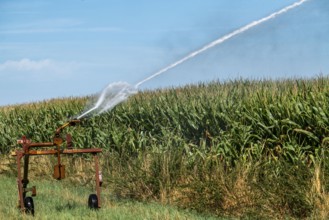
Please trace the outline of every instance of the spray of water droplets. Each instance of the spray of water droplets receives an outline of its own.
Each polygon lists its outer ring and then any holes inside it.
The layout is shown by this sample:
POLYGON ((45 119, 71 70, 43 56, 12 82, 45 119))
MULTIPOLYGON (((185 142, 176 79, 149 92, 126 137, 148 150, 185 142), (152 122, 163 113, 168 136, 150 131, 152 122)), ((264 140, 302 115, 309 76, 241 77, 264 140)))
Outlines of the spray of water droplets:
POLYGON ((164 68, 150 76, 139 82, 134 86, 124 82, 111 83, 98 95, 97 100, 92 106, 92 107, 82 113, 82 114, 76 118, 79 119, 92 115, 100 114, 111 109, 128 98, 131 95, 136 93, 139 86, 148 81, 172 69, 190 59, 202 53, 211 48, 223 43, 237 35, 241 34, 250 29, 276 17, 293 9, 303 4, 309 0, 300 0, 288 6, 261 19, 252 22, 212 42, 206 45, 198 50, 191 53, 181 59, 170 65, 164 68))
POLYGON ((80 115, 76 118, 79 119, 90 116, 91 115, 97 115, 105 112, 110 110, 120 103, 124 101, 131 95, 136 93, 137 92, 137 88, 132 86, 129 84, 125 82, 116 82, 110 84, 103 89, 101 93, 97 95, 96 100, 97 100, 91 107, 86 110, 80 115))

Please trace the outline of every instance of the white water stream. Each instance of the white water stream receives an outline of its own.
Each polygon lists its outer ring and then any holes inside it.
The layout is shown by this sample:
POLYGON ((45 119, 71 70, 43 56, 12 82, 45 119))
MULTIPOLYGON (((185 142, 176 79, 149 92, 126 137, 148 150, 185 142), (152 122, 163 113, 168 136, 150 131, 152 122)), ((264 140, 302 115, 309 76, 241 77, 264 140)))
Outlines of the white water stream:
POLYGON ((77 119, 82 119, 80 118, 86 117, 91 114, 100 114, 111 109, 118 104, 125 100, 131 95, 136 93, 139 86, 148 81, 160 75, 194 57, 201 53, 226 41, 233 37, 243 33, 248 30, 265 22, 274 18, 295 8, 309 0, 300 0, 288 6, 261 19, 252 22, 222 37, 216 40, 189 54, 181 59, 162 69, 150 76, 139 82, 134 86, 124 82, 111 83, 104 89, 102 91, 99 95, 96 102, 94 103, 92 107, 82 113, 77 119))

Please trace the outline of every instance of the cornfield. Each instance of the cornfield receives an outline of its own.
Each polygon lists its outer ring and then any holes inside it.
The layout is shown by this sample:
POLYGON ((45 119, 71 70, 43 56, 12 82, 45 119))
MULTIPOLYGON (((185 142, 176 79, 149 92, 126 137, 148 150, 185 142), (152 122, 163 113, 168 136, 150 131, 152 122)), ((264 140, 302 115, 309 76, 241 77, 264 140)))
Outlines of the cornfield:
MULTIPOLYGON (((139 92, 109 112, 83 121, 82 126, 69 129, 76 147, 84 148, 93 146, 102 148, 106 151, 103 163, 108 172, 117 196, 142 200, 153 200, 217 214, 223 216, 263 215, 268 216, 288 216, 302 218, 314 215, 316 199, 312 200, 314 195, 307 194, 312 187, 310 183, 316 167, 321 168, 324 193, 329 185, 325 185, 328 160, 329 132, 329 77, 319 77, 315 79, 265 80, 238 80, 227 82, 214 82, 163 90, 139 92), (272 181, 281 181, 276 186, 272 181), (270 194, 273 198, 265 202, 270 194)), ((0 107, 0 153, 7 154, 14 148, 16 141, 20 136, 25 135, 34 141, 50 141, 55 129, 69 118, 80 113, 89 97, 51 100, 38 103, 0 107)))
MULTIPOLYGON (((186 152, 195 155, 195 153, 206 154, 210 151, 215 152, 227 160, 234 160, 246 153, 253 157, 259 157, 263 155, 271 155, 275 157, 283 157, 288 160, 293 161, 303 159, 312 161, 314 157, 326 149, 329 138, 329 114, 327 110, 329 106, 329 80, 323 77, 313 80, 257 81, 242 80, 224 83, 217 82, 161 91, 149 92, 142 92, 130 98, 129 101, 116 107, 113 111, 90 119, 84 123, 84 127, 72 130, 76 144, 81 147, 89 147, 93 145, 121 153, 133 154, 147 148, 151 148, 158 151, 168 147, 183 147, 186 152)), ((35 141, 49 141, 56 127, 63 123, 70 117, 79 114, 85 105, 87 98, 70 98, 72 99, 53 100, 37 103, 0 108, 0 147, 1 153, 8 153, 19 137, 24 134, 35 141)))

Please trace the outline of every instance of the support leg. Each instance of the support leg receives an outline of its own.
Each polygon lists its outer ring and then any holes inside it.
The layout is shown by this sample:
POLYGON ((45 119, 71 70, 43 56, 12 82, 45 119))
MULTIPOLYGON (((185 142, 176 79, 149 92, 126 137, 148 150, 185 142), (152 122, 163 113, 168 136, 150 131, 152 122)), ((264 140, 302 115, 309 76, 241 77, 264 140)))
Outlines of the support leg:
POLYGON ((98 200, 98 208, 102 207, 101 206, 101 200, 100 196, 101 192, 100 186, 99 165, 98 158, 97 154, 94 154, 95 168, 96 185, 96 192, 98 200))
POLYGON ((25 199, 27 191, 27 186, 29 182, 28 177, 29 160, 29 155, 27 154, 25 154, 24 157, 24 170, 22 183, 23 185, 23 199, 25 199))
POLYGON ((23 187, 21 173, 21 158, 23 157, 23 153, 21 151, 17 151, 16 153, 17 165, 17 170, 18 174, 17 178, 18 192, 19 203, 19 207, 23 212, 25 209, 24 205, 23 192, 23 187))

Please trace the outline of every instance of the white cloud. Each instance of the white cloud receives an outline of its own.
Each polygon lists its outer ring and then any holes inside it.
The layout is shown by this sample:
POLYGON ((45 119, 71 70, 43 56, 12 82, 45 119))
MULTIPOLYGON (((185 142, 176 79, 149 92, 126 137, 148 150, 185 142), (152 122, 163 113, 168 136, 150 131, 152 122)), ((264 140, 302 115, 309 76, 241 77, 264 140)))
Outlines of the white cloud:
POLYGON ((50 68, 53 66, 53 62, 49 59, 39 60, 40 61, 35 61, 25 58, 17 61, 13 60, 10 60, 3 62, 5 63, 0 63, 0 71, 33 71, 45 69, 50 68))
POLYGON ((49 59, 33 60, 26 58, 19 60, 8 60, 0 64, 0 76, 6 76, 11 78, 32 77, 39 80, 46 80, 54 77, 57 78, 66 78, 74 73, 78 69, 80 65, 75 62, 61 62, 49 59))

